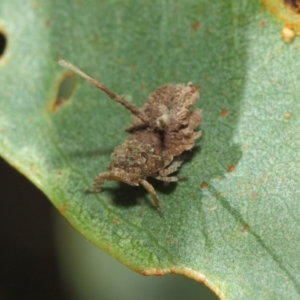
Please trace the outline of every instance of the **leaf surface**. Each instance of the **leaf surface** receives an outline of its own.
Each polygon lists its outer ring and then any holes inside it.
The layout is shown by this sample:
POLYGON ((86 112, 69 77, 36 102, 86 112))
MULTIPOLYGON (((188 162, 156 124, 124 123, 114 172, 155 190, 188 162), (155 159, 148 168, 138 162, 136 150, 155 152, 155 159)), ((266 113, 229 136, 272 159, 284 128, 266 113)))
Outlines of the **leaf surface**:
POLYGON ((298 190, 300 174, 299 134, 299 41, 286 45, 280 38, 281 24, 256 1, 149 1, 118 0, 104 1, 37 1, 3 0, 0 4, 0 31, 7 39, 6 49, 0 59, 0 149, 1 155, 40 188, 75 228, 91 241, 131 268, 143 274, 179 273, 205 283, 223 299, 297 299, 300 295, 299 249, 300 244, 298 190), (132 121, 127 111, 91 85, 58 66, 56 61, 59 56, 71 61, 90 75, 141 107, 150 93, 165 83, 186 83, 190 81, 201 87, 201 99, 196 105, 203 110, 202 137, 193 150, 191 159, 181 167, 179 174, 188 177, 187 181, 176 184, 153 183, 158 193, 165 215, 164 219, 159 217, 148 194, 141 188, 136 188, 114 182, 107 182, 102 193, 88 196, 83 192, 90 187, 95 175, 105 171, 110 161, 110 153, 128 137, 124 130, 132 121))

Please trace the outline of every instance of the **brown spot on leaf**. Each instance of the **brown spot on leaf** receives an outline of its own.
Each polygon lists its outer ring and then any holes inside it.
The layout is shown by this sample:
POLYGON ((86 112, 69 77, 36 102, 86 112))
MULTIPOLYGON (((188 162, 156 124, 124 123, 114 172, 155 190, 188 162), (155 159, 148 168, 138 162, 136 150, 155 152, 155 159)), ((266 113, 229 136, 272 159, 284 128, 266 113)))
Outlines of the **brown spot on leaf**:
POLYGON ((262 20, 261 23, 261 27, 266 27, 266 21, 262 20))
POLYGON ((291 118, 291 114, 287 112, 286 114, 285 112, 284 118, 286 119, 290 119, 291 118))
POLYGON ((230 165, 228 168, 229 173, 230 172, 233 172, 235 170, 235 166, 234 165, 230 165))
POLYGON ((119 220, 115 218, 111 221, 114 222, 112 223, 119 224, 119 220))
POLYGON ((193 29, 197 30, 200 26, 200 22, 197 21, 192 24, 193 29))
POLYGON ((48 27, 50 27, 52 25, 52 21, 50 20, 46 20, 45 22, 45 26, 48 27))
POLYGON ((61 205, 60 210, 63 214, 67 209, 67 206, 68 205, 65 204, 61 205))
POLYGON ((206 182, 202 182, 201 187, 203 189, 208 187, 208 183, 206 182))
POLYGON ((269 1, 265 0, 262 0, 264 8, 265 7, 266 9, 267 6, 267 2, 269 1))
POLYGON ((263 3, 266 9, 268 10, 278 18, 283 24, 283 29, 281 33, 283 40, 288 43, 292 41, 296 35, 300 35, 300 0, 263 0, 263 3))
POLYGON ((51 113, 56 111, 60 108, 69 100, 74 90, 76 79, 75 75, 72 73, 68 72, 63 75, 59 81, 56 97, 55 98, 51 105, 50 109, 51 113))
POLYGON ((240 231, 243 233, 245 233, 249 231, 249 225, 248 224, 244 224, 240 227, 240 231))
POLYGON ((141 84, 140 86, 141 90, 144 90, 146 88, 146 84, 141 84))
POLYGON ((273 7, 272 5, 271 10, 273 13, 274 14, 278 14, 278 10, 274 5, 273 7))
POLYGON ((242 15, 238 15, 237 18, 237 22, 238 26, 241 26, 242 25, 243 17, 242 15))
POLYGON ((201 91, 201 87, 200 86, 196 86, 194 87, 197 92, 200 92, 201 91))
POLYGON ((253 193, 252 196, 252 198, 255 198, 253 199, 257 198, 257 194, 255 193, 253 193))
POLYGON ((228 110, 227 109, 223 109, 221 112, 221 116, 227 116, 228 114, 228 110))

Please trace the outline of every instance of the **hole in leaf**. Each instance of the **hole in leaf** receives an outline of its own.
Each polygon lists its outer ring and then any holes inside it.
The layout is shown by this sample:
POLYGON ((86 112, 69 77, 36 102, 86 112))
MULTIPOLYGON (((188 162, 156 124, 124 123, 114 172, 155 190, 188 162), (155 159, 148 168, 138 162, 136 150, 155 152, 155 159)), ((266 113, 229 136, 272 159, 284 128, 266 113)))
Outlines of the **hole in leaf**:
POLYGON ((284 4, 288 6, 293 9, 296 13, 300 13, 300 1, 298 0, 283 0, 284 4))
POLYGON ((4 53, 6 46, 6 37, 0 30, 0 59, 1 57, 4 53))
POLYGON ((61 107, 66 101, 68 101, 74 89, 76 81, 76 77, 72 74, 68 73, 64 75, 59 85, 57 95, 52 107, 51 111, 55 111, 61 107))

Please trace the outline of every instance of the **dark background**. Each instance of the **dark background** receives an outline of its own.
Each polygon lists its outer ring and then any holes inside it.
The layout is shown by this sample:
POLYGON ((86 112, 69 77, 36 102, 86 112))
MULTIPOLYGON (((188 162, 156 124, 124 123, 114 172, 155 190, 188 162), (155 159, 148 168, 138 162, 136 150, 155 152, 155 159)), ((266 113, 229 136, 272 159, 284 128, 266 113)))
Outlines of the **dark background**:
POLYGON ((59 299, 70 299, 62 285, 55 252, 52 220, 54 209, 48 199, 34 186, 25 178, 0 158, 0 299, 4 300, 27 299, 59 299))

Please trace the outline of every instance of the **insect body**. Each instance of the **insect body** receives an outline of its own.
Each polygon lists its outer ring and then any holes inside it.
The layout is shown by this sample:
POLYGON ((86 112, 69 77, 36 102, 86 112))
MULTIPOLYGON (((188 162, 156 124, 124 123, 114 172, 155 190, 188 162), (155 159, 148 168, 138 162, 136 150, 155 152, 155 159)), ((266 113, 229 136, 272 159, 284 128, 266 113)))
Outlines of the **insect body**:
POLYGON ((180 84, 174 85, 165 85, 159 88, 150 96, 142 109, 138 108, 129 102, 124 98, 111 91, 101 83, 90 77, 84 73, 79 69, 65 60, 60 59, 59 64, 72 70, 103 91, 112 99, 126 107, 133 115, 133 124, 125 130, 130 134, 127 140, 121 145, 116 147, 112 155, 112 161, 109 167, 109 172, 105 172, 97 175, 93 183, 93 188, 87 191, 91 193, 100 193, 105 180, 112 180, 121 181, 133 186, 143 185, 146 190, 151 194, 155 205, 160 215, 163 216, 162 209, 158 198, 154 188, 147 180, 149 176, 165 182, 177 181, 182 178, 175 176, 169 176, 179 168, 183 161, 182 153, 193 148, 195 142, 201 135, 201 131, 194 131, 197 126, 201 123, 201 113, 200 109, 190 110, 199 98, 198 90, 190 83, 186 86, 180 84))

